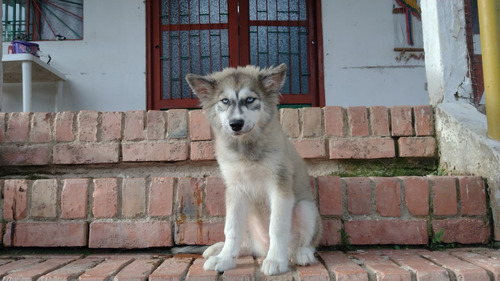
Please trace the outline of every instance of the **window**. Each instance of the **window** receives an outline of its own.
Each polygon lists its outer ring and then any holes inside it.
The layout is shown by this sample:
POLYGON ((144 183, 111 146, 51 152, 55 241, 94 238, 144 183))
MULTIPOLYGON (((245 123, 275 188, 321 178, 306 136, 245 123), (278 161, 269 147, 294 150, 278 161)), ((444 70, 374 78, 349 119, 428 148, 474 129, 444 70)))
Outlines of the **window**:
POLYGON ((48 40, 83 39, 83 0, 4 0, 2 6, 3 13, 2 18, 3 31, 2 36, 2 41, 12 41, 18 39, 31 41, 48 40))
POLYGON ((190 108, 197 107, 199 102, 190 90, 183 77, 188 73, 206 74, 217 71, 229 66, 233 67, 251 64, 263 67, 284 63, 288 64, 288 79, 282 90, 283 96, 281 104, 320 105, 320 94, 318 88, 318 68, 321 63, 318 54, 318 30, 316 23, 320 1, 292 0, 191 0, 187 1, 171 0, 153 0, 148 2, 149 54, 148 105, 149 109, 190 108))

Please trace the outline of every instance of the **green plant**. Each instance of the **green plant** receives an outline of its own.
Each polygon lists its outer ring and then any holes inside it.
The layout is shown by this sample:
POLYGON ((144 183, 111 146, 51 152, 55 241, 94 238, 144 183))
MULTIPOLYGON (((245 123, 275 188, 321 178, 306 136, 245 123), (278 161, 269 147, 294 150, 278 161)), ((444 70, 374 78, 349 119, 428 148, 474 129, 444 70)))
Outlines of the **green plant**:
POLYGON ((494 249, 499 249, 500 247, 500 242, 496 241, 490 241, 492 242, 488 243, 488 247, 494 249))
POLYGON ((378 177, 413 176, 423 176, 436 173, 437 163, 435 159, 420 159, 416 160, 400 159, 395 158, 393 159, 359 160, 345 160, 340 163, 339 167, 339 171, 331 174, 335 176, 346 177, 365 177, 369 176, 378 177))
POLYGON ((346 252, 356 250, 356 248, 352 245, 351 244, 349 238, 350 240, 350 236, 342 229, 340 229, 339 232, 341 236, 341 242, 339 248, 341 251, 346 252))
POLYGON ((437 232, 435 232, 433 237, 432 238, 430 243, 428 246, 429 249, 433 251, 438 250, 448 249, 451 248, 455 248, 455 244, 453 243, 445 243, 442 241, 444 233, 444 229, 442 229, 437 232))

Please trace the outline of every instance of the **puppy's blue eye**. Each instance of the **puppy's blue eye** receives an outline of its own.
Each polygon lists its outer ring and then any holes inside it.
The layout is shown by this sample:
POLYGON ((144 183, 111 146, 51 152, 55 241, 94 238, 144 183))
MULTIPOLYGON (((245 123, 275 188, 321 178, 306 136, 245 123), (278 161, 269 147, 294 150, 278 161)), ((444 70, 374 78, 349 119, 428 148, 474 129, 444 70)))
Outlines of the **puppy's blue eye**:
POLYGON ((225 98, 220 101, 224 104, 228 104, 229 102, 230 101, 226 98, 225 98))
POLYGON ((255 98, 249 97, 247 98, 246 99, 246 103, 249 104, 253 103, 255 100, 255 98))

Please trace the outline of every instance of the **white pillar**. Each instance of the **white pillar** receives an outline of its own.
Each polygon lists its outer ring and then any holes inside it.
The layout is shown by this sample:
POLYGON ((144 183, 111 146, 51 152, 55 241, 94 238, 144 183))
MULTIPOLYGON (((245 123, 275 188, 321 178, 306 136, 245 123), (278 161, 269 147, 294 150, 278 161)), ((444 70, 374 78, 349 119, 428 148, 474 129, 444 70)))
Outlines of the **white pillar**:
POLYGON ((425 62, 430 104, 434 106, 443 102, 454 102, 458 101, 470 103, 472 88, 471 80, 468 74, 468 53, 466 43, 464 4, 464 0, 421 0, 422 18, 422 24, 425 54, 425 62))
POLYGON ((26 112, 30 112, 31 110, 32 96, 32 62, 30 61, 23 61, 22 64, 22 84, 23 106, 23 111, 26 112))

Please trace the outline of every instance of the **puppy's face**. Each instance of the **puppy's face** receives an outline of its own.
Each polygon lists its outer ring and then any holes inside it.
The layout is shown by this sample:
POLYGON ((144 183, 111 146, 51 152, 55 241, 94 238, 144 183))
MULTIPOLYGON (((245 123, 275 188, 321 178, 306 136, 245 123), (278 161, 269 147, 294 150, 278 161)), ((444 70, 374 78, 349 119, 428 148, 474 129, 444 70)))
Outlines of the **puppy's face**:
POLYGON ((245 85, 242 87, 229 87, 222 90, 217 98, 218 101, 216 107, 220 123, 224 132, 229 135, 236 136, 241 136, 250 132, 259 121, 262 101, 261 95, 254 89, 250 88, 250 85, 245 85))
POLYGON ((261 70, 252 66, 237 69, 231 68, 206 76, 200 76, 189 73, 186 77, 187 82, 200 100, 203 108, 209 115, 209 119, 213 127, 220 130, 226 134, 235 137, 240 137, 249 134, 260 123, 270 120, 269 111, 274 111, 278 102, 279 92, 284 82, 286 73, 286 66, 283 64, 275 68, 261 70))

